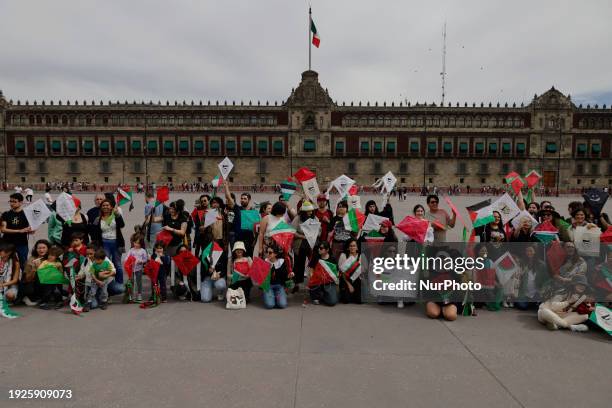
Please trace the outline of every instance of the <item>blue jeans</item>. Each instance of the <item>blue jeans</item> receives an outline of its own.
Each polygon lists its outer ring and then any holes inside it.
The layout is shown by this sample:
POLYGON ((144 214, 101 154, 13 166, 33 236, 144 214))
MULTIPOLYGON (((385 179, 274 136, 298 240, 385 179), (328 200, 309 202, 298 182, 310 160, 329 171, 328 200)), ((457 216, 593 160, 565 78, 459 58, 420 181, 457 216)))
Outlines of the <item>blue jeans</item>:
POLYGON ((270 289, 264 292, 263 296, 264 304, 267 309, 272 309, 276 307, 280 309, 283 309, 287 307, 287 296, 283 286, 279 284, 272 284, 270 289))
POLYGON ((212 301, 215 289, 219 294, 225 294, 226 288, 227 286, 225 278, 221 278, 215 281, 213 281, 210 277, 206 277, 201 285, 201 301, 207 303, 212 301))
POLYGON ((16 246, 16 252, 19 260, 21 273, 22 272, 23 273, 27 260, 29 253, 28 245, 19 245, 21 246, 16 246))
POLYGON ((118 284, 123 284, 123 271, 121 261, 121 256, 119 253, 116 240, 103 240, 103 247, 105 252, 107 256, 112 262, 116 270, 116 275, 114 279, 118 284))

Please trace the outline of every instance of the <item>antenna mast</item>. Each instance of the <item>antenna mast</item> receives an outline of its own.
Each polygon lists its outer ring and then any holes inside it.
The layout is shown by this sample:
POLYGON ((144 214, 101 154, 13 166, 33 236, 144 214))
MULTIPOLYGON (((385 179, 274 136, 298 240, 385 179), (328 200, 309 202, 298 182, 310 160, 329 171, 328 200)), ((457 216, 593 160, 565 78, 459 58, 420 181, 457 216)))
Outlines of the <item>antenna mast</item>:
POLYGON ((442 80, 442 92, 441 105, 444 106, 445 98, 446 74, 447 76, 446 69, 446 21, 444 22, 443 35, 443 41, 442 64, 442 72, 440 73, 442 80))

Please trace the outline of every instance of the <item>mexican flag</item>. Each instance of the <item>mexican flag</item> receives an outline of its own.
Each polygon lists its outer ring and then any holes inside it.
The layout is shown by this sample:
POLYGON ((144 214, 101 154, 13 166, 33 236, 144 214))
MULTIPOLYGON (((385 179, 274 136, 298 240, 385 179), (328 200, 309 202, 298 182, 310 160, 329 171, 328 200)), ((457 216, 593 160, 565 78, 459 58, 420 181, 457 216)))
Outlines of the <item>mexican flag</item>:
POLYGON ((491 206, 491 199, 486 200, 478 203, 468 207, 466 207, 474 228, 486 225, 494 221, 494 218, 491 206))
POLYGON ((297 183, 296 183, 290 178, 288 178, 288 179, 282 182, 280 186, 281 188, 281 192, 283 195, 284 200, 288 201, 295 192, 297 188, 297 183))
POLYGON ((365 221, 365 217, 363 213, 356 209, 350 208, 348 212, 343 218, 344 226, 345 229, 354 232, 358 232, 363 225, 365 221))
POLYGON ((217 242, 211 242, 204 250, 201 255, 201 259, 207 269, 211 267, 215 267, 220 257, 223 252, 223 250, 217 242))
POLYGON ((134 208, 133 201, 133 193, 127 189, 123 190, 125 189, 118 188, 117 190, 117 194, 116 201, 117 202, 119 206, 121 206, 125 204, 130 203, 129 211, 130 211, 134 208))
POLYGON ((37 270, 38 277, 41 284, 65 284, 69 283, 68 279, 64 276, 63 272, 54 266, 50 264, 45 264, 37 270))
POLYGON ((320 37, 314 22, 311 17, 310 22, 310 27, 312 34, 312 43, 315 47, 319 48, 320 44, 320 37))
POLYGON ((281 220, 270 232, 271 237, 277 245, 282 248, 285 253, 287 253, 292 245, 293 241, 296 231, 293 227, 287 224, 286 222, 281 220))
POLYGON ((223 176, 217 175, 211 182, 213 187, 217 188, 222 185, 224 181, 222 177, 223 176))

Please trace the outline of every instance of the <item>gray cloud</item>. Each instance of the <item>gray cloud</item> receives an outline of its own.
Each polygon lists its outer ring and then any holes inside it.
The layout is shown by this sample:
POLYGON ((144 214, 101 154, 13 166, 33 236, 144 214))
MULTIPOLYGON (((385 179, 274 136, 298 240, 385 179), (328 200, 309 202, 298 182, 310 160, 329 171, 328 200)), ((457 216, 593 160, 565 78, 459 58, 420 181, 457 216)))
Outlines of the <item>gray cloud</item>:
MULTIPOLYGON (((59 0, 1 2, 0 7, 3 22, 0 26, 0 89, 12 99, 149 100, 284 100, 299 81, 300 73, 307 68, 307 1, 274 0, 194 1, 111 0, 82 2, 59 0)), ((440 101, 441 35, 443 22, 447 20, 447 102, 527 102, 553 85, 582 103, 612 103, 612 56, 608 51, 611 32, 612 3, 606 0, 575 2, 563 0, 513 1, 474 0, 425 2, 411 1, 312 0, 313 16, 322 37, 321 49, 313 49, 313 68, 320 73, 320 81, 337 101, 440 101)))

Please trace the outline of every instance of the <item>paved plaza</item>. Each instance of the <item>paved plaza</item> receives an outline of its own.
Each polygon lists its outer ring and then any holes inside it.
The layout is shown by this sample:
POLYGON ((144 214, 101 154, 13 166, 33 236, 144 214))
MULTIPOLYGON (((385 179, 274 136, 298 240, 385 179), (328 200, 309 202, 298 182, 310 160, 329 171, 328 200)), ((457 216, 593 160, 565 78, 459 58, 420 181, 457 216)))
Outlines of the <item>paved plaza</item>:
MULTIPOLYGON (((221 303, 172 302, 144 311, 136 305, 122 305, 116 296, 107 311, 95 310, 76 318, 68 310, 46 311, 24 307, 13 308, 23 316, 15 320, 0 319, 0 407, 310 407, 610 407, 611 340, 604 332, 592 331, 586 333, 550 332, 538 323, 534 312, 507 310, 497 312, 479 311, 477 317, 461 317, 454 322, 427 319, 420 304, 398 309, 392 305, 339 305, 332 308, 310 305, 302 308, 303 294, 291 295, 288 309, 265 311, 259 290, 254 290, 255 300, 245 310, 226 311, 221 303), (9 389, 71 389, 74 397, 69 401, 8 400, 9 389)), ((396 219, 401 219, 417 203, 424 203, 424 197, 412 196, 406 203, 392 199, 396 219)), ((143 195, 136 196, 136 209, 127 215, 126 236, 142 218, 143 195)), ((482 197, 452 197, 459 208, 479 201, 482 197)), ((568 202, 577 197, 551 199, 564 216, 568 202)), ((189 211, 197 194, 173 194, 170 199, 185 198, 189 211)), ((78 194, 85 210, 93 205, 93 194, 78 194)), ((458 240, 461 228, 456 227, 451 237, 458 240)), ((45 226, 32 239, 46 236, 45 226)), ((5 210, 8 194, 0 194, 5 210)), ((273 196, 254 195, 257 201, 273 196)))

